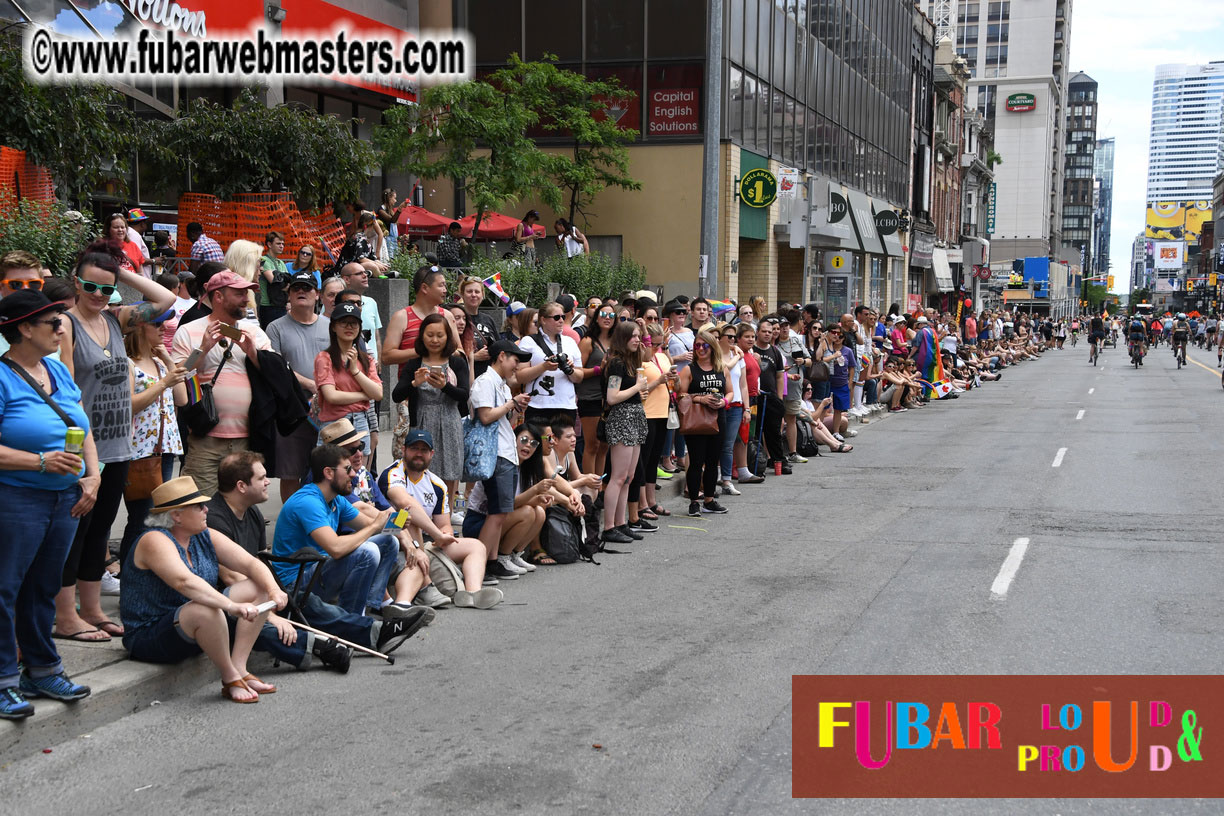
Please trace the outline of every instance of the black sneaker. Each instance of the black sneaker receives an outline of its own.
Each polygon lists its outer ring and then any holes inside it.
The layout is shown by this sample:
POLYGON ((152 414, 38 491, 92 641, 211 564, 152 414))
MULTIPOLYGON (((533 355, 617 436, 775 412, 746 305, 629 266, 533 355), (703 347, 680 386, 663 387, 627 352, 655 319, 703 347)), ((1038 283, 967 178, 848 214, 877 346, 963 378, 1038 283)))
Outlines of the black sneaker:
POLYGON ((687 515, 690 517, 698 518, 701 516, 700 503, 696 501, 690 501, 689 507, 687 515))
POLYGON ((613 527, 602 531, 601 538, 602 543, 623 544, 627 544, 637 540, 631 537, 619 528, 613 527))
POLYGON ((385 654, 390 654, 421 628, 425 622, 425 608, 419 607, 413 607, 410 615, 393 620, 383 622, 375 648, 385 654))
POLYGON ((715 501, 710 501, 702 505, 702 512, 708 514, 723 514, 728 512, 726 508, 715 501))
POLYGON ((634 541, 640 541, 644 539, 644 537, 634 530, 632 529, 630 525, 626 524, 616 528, 630 539, 634 541))
POLYGON ((325 667, 332 669, 342 674, 346 674, 349 670, 353 653, 352 649, 333 640, 324 641, 320 639, 316 641, 312 649, 312 654, 317 657, 325 667))
POLYGON ((520 577, 519 574, 511 571, 498 561, 488 561, 486 564, 486 577, 491 576, 495 579, 500 580, 516 580, 520 577))
POLYGON ((629 523, 630 530, 642 533, 658 532, 659 528, 658 526, 645 519, 639 518, 639 521, 629 523))
POLYGON ((486 573, 482 582, 482 587, 492 587, 496 586, 500 583, 497 578, 490 575, 486 573))

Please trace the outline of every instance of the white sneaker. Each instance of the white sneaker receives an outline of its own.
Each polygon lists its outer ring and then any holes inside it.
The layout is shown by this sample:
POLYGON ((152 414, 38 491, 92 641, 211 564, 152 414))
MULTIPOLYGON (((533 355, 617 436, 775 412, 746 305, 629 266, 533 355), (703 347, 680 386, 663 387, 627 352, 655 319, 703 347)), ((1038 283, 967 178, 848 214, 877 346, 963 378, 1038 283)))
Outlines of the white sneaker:
POLYGON ((844 442, 844 436, 839 433, 834 433, 833 435, 836 440, 840 442, 844 442))
POLYGON ((497 561, 505 570, 515 575, 523 575, 529 571, 515 564, 511 555, 499 555, 497 561))
POLYGON ((116 596, 120 594, 121 585, 121 581, 109 572, 104 571, 101 582, 101 591, 103 595, 116 596))
POLYGON ((850 437, 854 437, 858 436, 858 431, 851 429, 849 429, 846 434, 846 436, 850 437))
POLYGON ((465 512, 461 510, 452 511, 451 518, 452 524, 458 528, 461 528, 465 518, 465 512))
POLYGON ((728 480, 721 482, 722 495, 738 496, 743 494, 728 480))
POLYGON ((536 565, 526 561, 523 557, 521 553, 516 552, 511 554, 510 559, 513 564, 526 572, 533 572, 537 569, 536 565))

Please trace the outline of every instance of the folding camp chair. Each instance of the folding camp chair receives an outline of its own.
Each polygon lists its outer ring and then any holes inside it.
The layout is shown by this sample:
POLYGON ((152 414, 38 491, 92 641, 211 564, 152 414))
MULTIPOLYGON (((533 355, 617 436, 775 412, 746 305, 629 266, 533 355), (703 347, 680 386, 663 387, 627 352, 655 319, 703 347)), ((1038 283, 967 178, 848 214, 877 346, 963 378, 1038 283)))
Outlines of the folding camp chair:
POLYGON ((309 565, 327 561, 329 557, 309 548, 303 548, 287 556, 277 556, 268 551, 259 552, 256 556, 267 565, 278 585, 288 596, 284 617, 296 626, 310 632, 323 639, 335 642, 366 654, 383 659, 390 665, 395 663, 394 657, 343 639, 335 635, 310 626, 302 609, 299 599, 307 596, 313 589, 320 576, 320 569, 314 569, 304 588, 302 586, 304 569, 309 565), (296 566, 297 572, 292 590, 285 587, 272 565, 277 563, 296 566))

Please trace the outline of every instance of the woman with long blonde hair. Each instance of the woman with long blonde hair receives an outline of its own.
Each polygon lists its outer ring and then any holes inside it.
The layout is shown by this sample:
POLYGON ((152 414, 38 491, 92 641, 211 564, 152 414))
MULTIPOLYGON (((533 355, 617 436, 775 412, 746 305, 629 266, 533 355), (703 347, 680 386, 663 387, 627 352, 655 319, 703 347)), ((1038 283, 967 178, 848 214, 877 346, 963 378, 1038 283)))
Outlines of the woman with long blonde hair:
MULTIPOLYGON (((260 263, 264 250, 262 246, 254 242, 241 239, 237 239, 230 244, 224 255, 224 263, 225 267, 249 282, 256 282, 256 277, 259 271, 260 263)), ((248 296, 248 308, 253 311, 256 306, 255 295, 251 292, 248 296)))
POLYGON ((689 395, 694 402, 716 411, 718 418, 717 432, 710 434, 684 434, 691 461, 686 474, 689 502, 689 517, 699 517, 703 514, 723 514, 727 510, 716 501, 723 437, 725 433, 726 409, 733 395, 732 386, 725 372, 718 334, 704 327, 697 334, 694 341, 692 363, 680 372, 677 391, 680 396, 689 395), (698 499, 699 493, 704 493, 704 506, 698 499))

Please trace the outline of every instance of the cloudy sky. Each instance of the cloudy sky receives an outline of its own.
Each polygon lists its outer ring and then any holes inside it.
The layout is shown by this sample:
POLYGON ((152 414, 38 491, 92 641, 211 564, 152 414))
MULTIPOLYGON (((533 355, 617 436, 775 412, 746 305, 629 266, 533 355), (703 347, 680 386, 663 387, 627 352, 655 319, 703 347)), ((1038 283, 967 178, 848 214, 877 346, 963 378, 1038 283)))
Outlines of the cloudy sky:
POLYGON ((1224 59, 1224 0, 1204 0, 1177 4, 1140 0, 1074 0, 1069 70, 1086 72, 1100 84, 1098 138, 1113 136, 1116 140, 1111 256, 1116 290, 1126 291, 1132 241, 1144 226, 1146 174, 1151 101, 1155 65, 1169 63, 1202 63, 1224 59))

